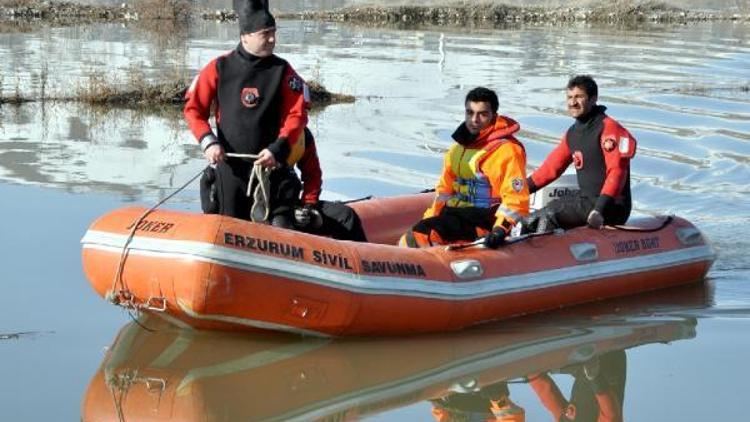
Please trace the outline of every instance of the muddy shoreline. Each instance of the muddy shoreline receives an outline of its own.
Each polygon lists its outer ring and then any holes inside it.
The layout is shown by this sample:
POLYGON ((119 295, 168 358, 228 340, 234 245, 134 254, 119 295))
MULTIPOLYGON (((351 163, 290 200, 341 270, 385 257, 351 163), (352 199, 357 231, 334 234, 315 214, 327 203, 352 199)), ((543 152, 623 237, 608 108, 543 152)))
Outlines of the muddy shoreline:
MULTIPOLYGON (((577 22, 609 24, 670 23, 684 23, 708 21, 731 21, 750 22, 750 10, 742 9, 695 10, 681 8, 670 3, 661 1, 641 1, 622 0, 595 3, 591 6, 519 6, 493 2, 474 4, 445 2, 445 4, 353 7, 324 11, 309 11, 293 13, 276 12, 277 18, 341 22, 366 25, 435 26, 498 26, 510 23, 539 23, 562 24, 577 22)), ((208 20, 231 21, 236 19, 236 14, 230 9, 209 10, 198 7, 186 0, 135 0, 115 6, 96 6, 66 2, 30 0, 0 0, 0 21, 57 21, 69 24, 92 22, 116 22, 154 20, 187 20, 193 18, 208 20)))
POLYGON ((387 25, 418 26, 422 25, 456 27, 468 25, 489 27, 505 25, 511 23, 539 23, 556 24, 581 23, 609 24, 674 23, 686 23, 708 21, 750 21, 750 14, 727 13, 703 11, 690 11, 659 3, 650 5, 632 5, 605 7, 579 8, 559 7, 555 8, 535 7, 520 7, 504 5, 448 6, 431 7, 427 6, 372 7, 350 8, 332 11, 314 12, 304 12, 293 14, 282 14, 281 17, 308 20, 317 20, 372 25, 387 25))

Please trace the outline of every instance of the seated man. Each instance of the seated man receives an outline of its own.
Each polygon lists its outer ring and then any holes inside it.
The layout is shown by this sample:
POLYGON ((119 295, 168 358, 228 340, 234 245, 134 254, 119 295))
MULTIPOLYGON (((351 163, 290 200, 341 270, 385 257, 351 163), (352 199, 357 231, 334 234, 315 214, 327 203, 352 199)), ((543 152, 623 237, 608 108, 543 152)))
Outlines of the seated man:
POLYGON ((510 398, 510 391, 506 381, 500 381, 480 388, 475 387, 465 392, 452 392, 442 397, 431 399, 432 407, 432 415, 437 422, 459 421, 513 422, 520 422, 525 421, 525 410, 514 403, 510 398))
POLYGON ((526 159, 524 147, 513 135, 520 129, 519 124, 508 117, 498 115, 498 98, 495 92, 487 88, 479 87, 470 91, 465 98, 465 120, 452 135, 455 141, 445 155, 442 174, 436 187, 436 197, 432 205, 424 214, 424 218, 402 237, 400 244, 411 247, 424 247, 462 241, 472 241, 485 234, 485 246, 496 248, 502 244, 513 226, 529 212, 529 196, 525 173, 526 159))
POLYGON ((297 165, 301 173, 302 185, 301 207, 297 208, 295 212, 295 228, 314 234, 329 236, 338 240, 367 241, 358 216, 353 209, 340 202, 336 202, 319 200, 322 184, 322 174, 314 138, 309 129, 305 127, 305 150, 297 165))
POLYGON ((628 218, 631 210, 630 174, 629 160, 635 155, 636 139, 615 120, 605 114, 606 107, 597 105, 598 89, 596 82, 588 75, 578 75, 569 80, 567 87, 567 111, 576 121, 563 136, 561 142, 549 155, 538 170, 526 180, 531 193, 557 179, 572 162, 575 166, 580 192, 578 196, 556 200, 524 222, 525 230, 541 232, 558 227, 565 229, 585 225, 598 229, 604 224, 624 224, 628 218))

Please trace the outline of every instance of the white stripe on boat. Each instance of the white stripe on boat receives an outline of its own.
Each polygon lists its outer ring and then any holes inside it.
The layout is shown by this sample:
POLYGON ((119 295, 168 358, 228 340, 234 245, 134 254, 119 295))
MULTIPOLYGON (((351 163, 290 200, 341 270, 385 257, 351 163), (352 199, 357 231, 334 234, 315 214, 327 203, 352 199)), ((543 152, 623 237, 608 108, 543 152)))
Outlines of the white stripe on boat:
MULTIPOLYGON (((450 281, 366 275, 321 267, 305 262, 289 260, 221 246, 206 242, 134 237, 128 247, 128 254, 154 257, 162 259, 185 259, 214 263, 240 270, 277 276, 357 293, 379 295, 387 294, 448 300, 462 300, 483 298, 502 294, 515 293, 559 286, 603 278, 665 269, 715 259, 715 254, 710 246, 704 245, 632 257, 576 265, 563 268, 471 281, 454 282, 450 281)), ((84 248, 107 251, 120 255, 128 235, 89 230, 81 241, 84 248)))

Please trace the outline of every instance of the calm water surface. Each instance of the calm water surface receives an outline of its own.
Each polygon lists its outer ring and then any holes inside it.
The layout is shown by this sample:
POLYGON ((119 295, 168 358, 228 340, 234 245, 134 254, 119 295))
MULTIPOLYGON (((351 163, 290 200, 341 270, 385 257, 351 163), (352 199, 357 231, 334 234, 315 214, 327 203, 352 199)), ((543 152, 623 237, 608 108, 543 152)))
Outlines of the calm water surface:
MULTIPOLYGON (((635 206, 639 214, 674 212, 695 222, 712 240, 720 255, 705 285, 474 329, 464 333, 395 340, 311 341, 275 336, 238 336, 180 332, 156 325, 157 332, 142 331, 126 314, 106 304, 90 288, 81 271, 79 240, 91 221, 108 210, 128 204, 151 204, 181 186, 204 166, 184 123, 170 111, 154 114, 119 109, 103 110, 52 102, 0 107, 0 254, 4 276, 0 285, 0 336, 0 389, 0 420, 297 420, 362 418, 373 420, 433 420, 433 410, 465 415, 477 411, 506 391, 531 421, 553 420, 528 381, 551 378, 566 398, 575 400, 581 415, 592 409, 591 382, 582 370, 586 361, 588 374, 619 392, 627 421, 745 421, 750 321, 750 93, 750 26, 723 23, 645 28, 638 31, 578 26, 455 31, 368 29, 325 23, 281 21, 279 54, 288 59, 305 78, 321 80, 329 90, 357 96, 355 104, 331 106, 311 117, 325 174, 325 194, 329 199, 407 193, 433 186, 451 132, 462 118, 464 92, 480 84, 499 91, 502 111, 520 121, 531 167, 538 166, 571 122, 564 112, 563 86, 572 73, 592 73, 600 84, 600 102, 639 139, 639 153, 632 165, 635 206)), ((75 90, 93 72, 104 72, 113 80, 125 81, 136 67, 151 79, 166 75, 192 75, 209 60, 237 43, 235 24, 199 23, 187 28, 174 28, 172 37, 142 26, 96 25, 69 28, 33 27, 27 32, 0 32, 0 65, 3 92, 63 93, 75 90)), ((173 208, 198 210, 196 186, 190 186, 170 203, 173 208)))

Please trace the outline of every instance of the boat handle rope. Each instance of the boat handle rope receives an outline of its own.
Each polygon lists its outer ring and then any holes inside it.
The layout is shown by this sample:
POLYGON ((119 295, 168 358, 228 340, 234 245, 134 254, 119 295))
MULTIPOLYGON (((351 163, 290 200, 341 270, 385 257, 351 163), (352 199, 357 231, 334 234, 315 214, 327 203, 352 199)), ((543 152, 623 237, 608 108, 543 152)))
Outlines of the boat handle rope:
POLYGON ((658 227, 652 228, 639 228, 641 227, 623 225, 605 226, 606 227, 610 227, 620 231, 639 232, 646 232, 644 233, 660 231, 668 225, 672 223, 674 219, 674 215, 666 215, 663 219, 658 227))
MULTIPOLYGON (((138 311, 143 309, 158 312, 165 312, 167 308, 167 300, 164 296, 152 297, 139 304, 132 293, 125 284, 122 274, 129 249, 128 247, 132 240, 139 225, 147 216, 195 181, 203 172, 203 168, 180 187, 147 210, 136 219, 122 249, 117 269, 111 289, 104 297, 107 301, 123 308, 138 311), (120 290, 116 290, 119 282, 120 290)), ((270 187, 269 170, 265 170, 259 165, 254 165, 250 175, 247 196, 251 196, 251 188, 254 177, 259 181, 253 193, 254 200, 253 208, 259 203, 258 199, 263 198, 265 204, 268 204, 270 187)), ((250 160, 257 160, 259 155, 249 154, 226 153, 228 157, 250 160)), ((267 220, 270 210, 266 205, 263 222, 267 220)), ((134 321, 138 321, 131 315, 134 321)))
POLYGON ((158 400, 155 409, 158 409, 159 404, 166 389, 167 383, 165 379, 154 377, 147 377, 139 376, 136 369, 123 373, 116 373, 115 375, 107 377, 105 381, 109 389, 117 415, 118 421, 125 422, 125 416, 123 407, 123 403, 130 389, 137 383, 144 383, 146 390, 150 394, 158 394, 158 400))
MULTIPOLYGON (((507 245, 517 243, 531 238, 549 235, 555 233, 555 231, 545 231, 547 232, 535 233, 529 233, 515 237, 506 237, 506 242, 502 245, 507 245)), ((453 251, 466 249, 472 247, 483 245, 485 241, 485 235, 469 243, 456 244, 448 245, 445 248, 446 251, 453 251)))
MULTIPOLYGON (((166 298, 162 297, 152 297, 140 304, 135 300, 135 297, 125 284, 122 275, 126 258, 128 254, 130 244, 140 223, 151 213, 178 193, 183 190, 199 177, 203 174, 203 168, 198 173, 191 178, 183 185, 151 207, 139 216, 135 221, 123 245, 120 258, 111 288, 105 296, 106 300, 115 305, 134 310, 146 309, 158 311, 165 311, 167 306, 166 298), (156 306, 152 305, 153 300, 160 300, 162 305, 156 306), (119 283, 120 290, 116 290, 119 283)), ((131 318, 137 322, 137 321, 131 314, 131 318)))
MULTIPOLYGON (((343 204, 347 204, 365 201, 372 199, 376 196, 372 195, 369 195, 367 196, 366 196, 354 199, 339 201, 335 201, 343 204)), ((421 194, 435 192, 435 188, 427 188, 429 189, 424 189, 416 193, 421 194)))
MULTIPOLYGON (((618 225, 609 226, 604 226, 604 228, 629 232, 642 232, 646 233, 660 231, 675 220, 673 215, 666 215, 658 226, 653 228, 642 228, 634 226, 618 225)), ((455 251, 477 246, 484 245, 485 237, 481 237, 476 240, 469 243, 449 245, 445 247, 445 251, 455 251)), ((516 243, 532 238, 551 234, 556 232, 554 230, 540 233, 530 233, 516 237, 509 237, 504 244, 505 245, 516 243)))

